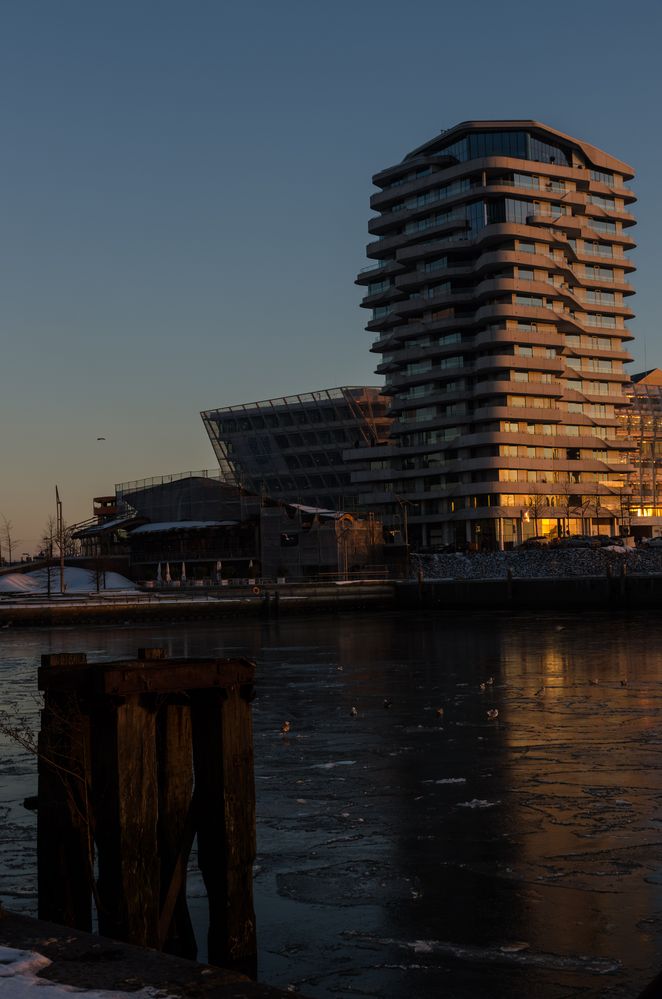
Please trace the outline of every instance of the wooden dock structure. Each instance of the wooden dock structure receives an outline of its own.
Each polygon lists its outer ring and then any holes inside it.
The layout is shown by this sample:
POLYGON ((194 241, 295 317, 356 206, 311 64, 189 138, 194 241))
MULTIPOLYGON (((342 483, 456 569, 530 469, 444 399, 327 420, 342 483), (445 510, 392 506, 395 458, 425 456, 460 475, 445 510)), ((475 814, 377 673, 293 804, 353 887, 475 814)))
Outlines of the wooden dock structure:
POLYGON ((212 964, 254 975, 256 966, 256 937, 252 890, 252 867, 255 855, 255 801, 251 702, 254 696, 255 664, 247 659, 167 659, 162 649, 139 649, 137 659, 88 664, 85 654, 43 655, 37 682, 44 695, 39 747, 38 824, 38 880, 39 918, 89 932, 94 902, 101 935, 194 959, 196 946, 186 901, 186 869, 195 836, 198 844, 198 863, 206 888, 209 907, 208 954, 212 964))

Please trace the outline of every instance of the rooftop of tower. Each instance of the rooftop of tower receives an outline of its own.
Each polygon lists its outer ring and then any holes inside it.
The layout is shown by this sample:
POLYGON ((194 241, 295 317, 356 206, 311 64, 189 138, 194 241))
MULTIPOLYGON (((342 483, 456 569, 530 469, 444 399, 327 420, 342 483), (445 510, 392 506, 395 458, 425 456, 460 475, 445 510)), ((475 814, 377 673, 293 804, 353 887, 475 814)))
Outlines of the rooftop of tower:
POLYGON ((560 131, 544 123, 531 119, 505 119, 503 120, 470 120, 461 122, 443 131, 408 153, 401 162, 403 163, 431 152, 439 150, 457 140, 464 134, 477 131, 499 131, 524 130, 536 133, 542 136, 552 137, 580 151, 592 165, 621 173, 627 178, 633 177, 635 172, 631 166, 606 153, 597 147, 560 131))

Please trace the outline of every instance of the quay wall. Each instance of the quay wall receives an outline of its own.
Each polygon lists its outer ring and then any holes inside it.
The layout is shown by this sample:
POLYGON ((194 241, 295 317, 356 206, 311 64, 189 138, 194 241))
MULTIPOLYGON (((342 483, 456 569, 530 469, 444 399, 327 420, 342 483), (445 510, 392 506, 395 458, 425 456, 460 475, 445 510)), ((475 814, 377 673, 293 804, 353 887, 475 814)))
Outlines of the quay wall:
POLYGON ((193 621, 209 622, 243 614, 267 617, 296 612, 302 614, 319 611, 358 610, 392 606, 394 599, 394 587, 392 582, 354 581, 340 584, 283 584, 265 587, 233 588, 232 593, 208 593, 203 595, 146 593, 68 597, 0 598, 0 627, 42 627, 83 624, 122 624, 152 622, 163 623, 193 621))
POLYGON ((472 610, 499 610, 503 611, 534 610, 538 611, 555 610, 573 611, 586 610, 617 610, 662 609, 662 575, 625 575, 604 577, 589 576, 480 579, 441 579, 418 582, 409 581, 396 583, 396 604, 399 609, 472 610))

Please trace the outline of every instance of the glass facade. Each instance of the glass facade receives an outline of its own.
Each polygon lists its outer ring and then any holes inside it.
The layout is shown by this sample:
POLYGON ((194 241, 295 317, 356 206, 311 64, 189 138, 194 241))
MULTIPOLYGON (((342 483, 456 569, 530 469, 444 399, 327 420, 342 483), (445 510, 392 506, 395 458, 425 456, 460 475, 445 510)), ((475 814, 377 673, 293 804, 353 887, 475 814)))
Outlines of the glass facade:
POLYGON ((552 164, 571 165, 570 153, 558 145, 544 141, 524 131, 488 131, 473 133, 465 138, 437 150, 437 154, 454 157, 460 162, 490 156, 503 156, 552 164))
POLYGON ((256 494, 326 509, 351 510, 356 508, 358 487, 352 485, 350 472, 343 459, 343 451, 352 448, 370 448, 387 439, 391 421, 387 415, 387 401, 376 388, 363 386, 332 389, 203 412, 202 418, 226 481, 239 485, 256 494))

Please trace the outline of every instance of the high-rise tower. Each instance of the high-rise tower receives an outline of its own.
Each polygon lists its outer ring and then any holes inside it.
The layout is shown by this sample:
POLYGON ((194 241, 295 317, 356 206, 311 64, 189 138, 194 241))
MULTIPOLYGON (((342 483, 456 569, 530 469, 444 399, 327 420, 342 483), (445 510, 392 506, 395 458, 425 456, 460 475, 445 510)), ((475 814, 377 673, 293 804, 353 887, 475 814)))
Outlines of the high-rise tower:
POLYGON ((380 191, 372 196, 371 207, 380 213, 368 225, 376 239, 366 250, 375 263, 356 279, 368 288, 362 305, 373 312, 366 329, 378 335, 371 350, 382 355, 377 371, 385 375, 393 420, 391 445, 373 450, 371 473, 364 473, 363 503, 395 513, 407 508, 410 540, 420 544, 473 543, 485 548, 511 546, 529 535, 616 531, 620 509, 626 445, 617 436, 626 373, 629 307, 633 215, 627 209, 636 198, 625 185, 634 173, 629 166, 594 147, 534 121, 466 121, 442 133, 373 178, 380 191))

